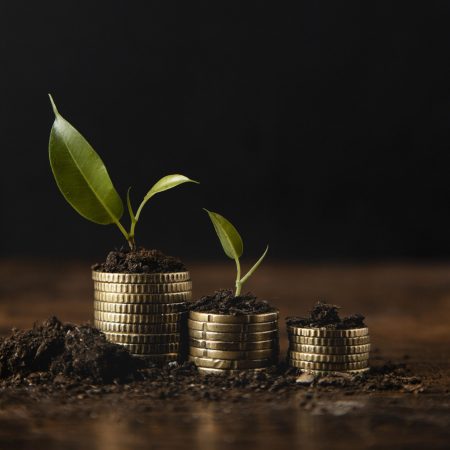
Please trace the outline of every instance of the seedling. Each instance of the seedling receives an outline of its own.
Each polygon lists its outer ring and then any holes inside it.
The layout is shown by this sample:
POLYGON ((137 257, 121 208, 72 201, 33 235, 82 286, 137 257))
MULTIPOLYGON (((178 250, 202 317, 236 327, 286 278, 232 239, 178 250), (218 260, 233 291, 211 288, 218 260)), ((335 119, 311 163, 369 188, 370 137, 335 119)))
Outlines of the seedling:
POLYGON ((269 246, 267 246, 263 254, 250 270, 248 271, 246 275, 241 278, 241 268, 239 259, 243 253, 243 242, 241 237, 236 229, 229 221, 219 214, 205 209, 211 220, 221 243, 224 251, 227 256, 235 261, 237 270, 236 285, 235 296, 239 296, 243 285, 255 271, 261 263, 268 252, 269 246))
POLYGON ((165 176, 155 183, 145 196, 135 214, 132 207, 130 199, 130 187, 127 193, 127 205, 130 218, 130 227, 128 232, 120 221, 124 211, 123 203, 112 182, 105 166, 100 157, 82 135, 67 121, 60 115, 51 96, 49 95, 55 116, 55 120, 50 134, 49 147, 50 164, 57 184, 62 194, 72 207, 81 215, 92 222, 104 225, 115 223, 126 239, 131 249, 135 250, 136 246, 135 237, 135 230, 143 209, 147 202, 155 195, 187 182, 196 182, 182 175, 177 174, 165 176))

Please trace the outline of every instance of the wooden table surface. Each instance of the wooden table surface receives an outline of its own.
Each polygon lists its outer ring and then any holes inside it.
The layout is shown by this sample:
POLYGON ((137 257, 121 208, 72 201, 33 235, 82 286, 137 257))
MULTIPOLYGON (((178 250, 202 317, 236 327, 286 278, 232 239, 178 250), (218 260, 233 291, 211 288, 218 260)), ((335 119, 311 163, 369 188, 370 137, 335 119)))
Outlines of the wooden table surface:
MULTIPOLYGON (((151 448, 173 448, 232 449, 249 448, 359 449, 392 448, 419 449, 450 448, 450 398, 449 394, 450 340, 450 264, 416 265, 385 264, 369 265, 304 265, 273 262, 262 267, 245 287, 279 307, 282 318, 289 315, 306 314, 317 299, 341 305, 344 313, 361 312, 366 316, 376 354, 394 361, 406 361, 414 372, 431 380, 429 388, 419 395, 389 392, 329 399, 342 404, 340 408, 327 408, 326 399, 320 411, 305 411, 295 401, 278 404, 261 405, 256 402, 250 414, 241 412, 238 407, 202 402, 194 403, 188 412, 170 408, 147 415, 145 420, 118 420, 108 415, 97 417, 77 417, 72 421, 55 418, 51 421, 40 421, 22 411, 0 410, 0 448, 111 450, 151 448)), ((12 327, 27 328, 53 314, 65 321, 78 322, 92 321, 92 291, 89 264, 79 262, 2 260, 0 264, 0 333, 6 335, 12 327)), ((189 265, 194 285, 194 298, 231 285, 234 273, 232 262, 228 264, 194 263, 189 265)), ((280 320, 282 352, 287 349, 284 322, 280 320)))

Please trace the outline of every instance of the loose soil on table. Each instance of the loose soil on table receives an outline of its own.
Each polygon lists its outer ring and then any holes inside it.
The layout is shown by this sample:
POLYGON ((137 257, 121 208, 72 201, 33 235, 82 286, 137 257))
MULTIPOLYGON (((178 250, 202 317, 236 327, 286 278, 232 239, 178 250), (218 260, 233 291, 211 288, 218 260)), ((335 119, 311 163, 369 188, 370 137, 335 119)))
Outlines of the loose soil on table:
POLYGON ((148 250, 144 248, 140 248, 135 251, 122 248, 122 249, 110 252, 107 257, 105 262, 96 264, 91 269, 102 272, 115 273, 157 273, 182 272, 187 270, 185 265, 178 258, 166 255, 158 250, 148 250))
MULTIPOLYGON (((368 372, 360 375, 336 374, 325 376, 315 376, 288 367, 283 363, 265 372, 249 373, 245 372, 231 376, 201 375, 191 363, 170 363, 163 367, 157 367, 132 356, 121 346, 107 342, 101 332, 89 325, 80 326, 62 323, 54 317, 30 330, 15 332, 0 342, 0 406, 8 404, 36 404, 43 401, 65 406, 70 414, 70 405, 89 411, 104 407, 103 402, 109 399, 116 402, 119 395, 121 407, 132 410, 144 402, 149 407, 156 401, 169 402, 175 398, 174 407, 181 401, 208 400, 232 402, 244 402, 251 398, 266 402, 301 398, 300 406, 310 408, 316 399, 329 393, 349 395, 369 393, 379 391, 391 391, 421 393, 427 386, 403 364, 392 364, 381 360, 368 372), (102 399, 101 404, 88 399, 102 399)), ((42 414, 51 414, 45 410, 42 414)))
POLYGON ((270 305, 266 300, 258 300, 257 297, 250 293, 238 296, 234 295, 233 291, 229 290, 220 290, 209 296, 205 296, 190 304, 190 310, 198 312, 206 312, 214 314, 219 314, 242 315, 264 313, 275 311, 275 308, 270 305))
POLYGON ((286 320, 287 325, 297 327, 314 328, 323 327, 331 329, 349 329, 366 327, 364 321, 365 317, 360 314, 355 314, 341 319, 339 315, 339 306, 318 302, 311 311, 309 317, 288 317, 286 320))

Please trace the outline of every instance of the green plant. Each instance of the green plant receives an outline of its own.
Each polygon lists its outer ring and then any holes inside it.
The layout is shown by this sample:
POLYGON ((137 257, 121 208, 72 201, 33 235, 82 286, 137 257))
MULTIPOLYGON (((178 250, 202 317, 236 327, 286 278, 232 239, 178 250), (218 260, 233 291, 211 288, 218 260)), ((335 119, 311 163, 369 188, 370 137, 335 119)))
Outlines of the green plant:
POLYGON ((235 261, 237 270, 236 287, 235 296, 239 296, 243 285, 255 271, 261 263, 268 252, 269 246, 267 246, 263 254, 259 259, 247 273, 246 275, 241 278, 241 268, 239 259, 243 253, 243 242, 241 237, 236 229, 229 221, 219 214, 205 209, 210 218, 221 243, 224 251, 227 256, 235 261))
POLYGON ((167 190, 187 182, 199 183, 182 175, 176 174, 163 177, 148 191, 135 213, 131 205, 129 188, 127 194, 127 204, 131 224, 128 232, 120 222, 124 209, 123 203, 112 182, 105 166, 100 157, 82 135, 68 122, 59 113, 51 95, 49 95, 55 118, 50 134, 49 147, 49 156, 51 168, 57 184, 62 194, 72 207, 81 215, 87 219, 98 224, 106 225, 115 223, 125 237, 132 251, 136 248, 135 237, 135 229, 145 205, 156 194, 167 190))

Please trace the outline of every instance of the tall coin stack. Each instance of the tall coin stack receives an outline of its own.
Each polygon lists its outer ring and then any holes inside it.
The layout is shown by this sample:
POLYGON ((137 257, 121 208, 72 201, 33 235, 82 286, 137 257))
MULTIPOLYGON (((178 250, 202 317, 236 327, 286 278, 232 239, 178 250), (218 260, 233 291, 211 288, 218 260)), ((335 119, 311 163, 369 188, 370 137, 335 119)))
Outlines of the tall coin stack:
POLYGON ((188 321, 189 343, 189 360, 193 362, 201 372, 206 373, 233 374, 247 369, 258 370, 265 369, 277 363, 279 352, 278 323, 278 312, 273 312, 257 314, 239 315, 214 314, 190 311, 188 321))
POLYGON ((289 365, 309 372, 321 374, 327 374, 331 372, 341 372, 360 373, 368 370, 368 363, 370 347, 370 340, 368 328, 359 328, 338 330, 334 329, 320 328, 308 328, 288 326, 288 337, 289 341, 288 362, 289 365))
POLYGON ((127 274, 109 273, 93 271, 92 276, 94 283, 94 312, 95 326, 107 335, 107 340, 125 346, 133 355, 145 357, 156 363, 163 363, 182 359, 183 354, 182 343, 182 335, 187 317, 187 302, 192 298, 192 285, 189 272, 145 274, 127 274))

